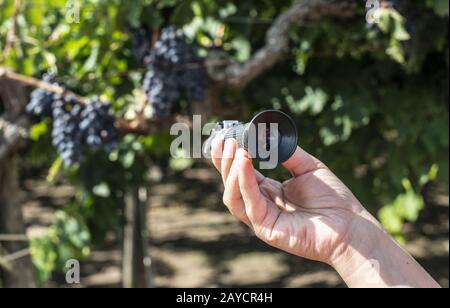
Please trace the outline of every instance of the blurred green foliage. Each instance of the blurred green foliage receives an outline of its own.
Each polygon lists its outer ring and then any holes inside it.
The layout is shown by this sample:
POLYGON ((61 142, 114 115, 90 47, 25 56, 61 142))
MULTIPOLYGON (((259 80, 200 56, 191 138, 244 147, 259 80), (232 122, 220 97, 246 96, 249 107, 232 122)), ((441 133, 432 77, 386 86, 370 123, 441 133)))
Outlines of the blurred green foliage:
POLYGON ((30 246, 31 252, 33 256, 33 260, 37 270, 37 275, 39 282, 43 282, 49 279, 51 274, 55 268, 62 270, 64 269, 68 260, 73 259, 81 260, 85 258, 89 255, 90 251, 91 236, 89 230, 82 217, 71 215, 66 211, 58 210, 55 215, 57 221, 49 228, 47 236, 41 238, 33 239, 30 246))
MULTIPOLYGON (((347 21, 324 20, 292 29, 290 54, 287 58, 240 93, 223 89, 222 93, 248 105, 252 111, 270 108, 282 109, 295 116, 299 128, 301 145, 319 157, 337 173, 365 205, 376 212, 388 230, 400 240, 404 221, 415 221, 425 204, 419 193, 423 184, 431 180, 438 180, 448 186, 448 64, 448 0, 414 0, 413 6, 417 13, 412 17, 387 7, 380 11, 380 24, 370 27, 366 24, 364 2, 357 17, 347 21)), ((139 93, 144 67, 133 59, 131 36, 125 28, 145 24, 152 30, 169 23, 184 29, 187 35, 207 49, 213 47, 218 28, 225 29, 221 48, 240 61, 245 61, 264 43, 265 33, 274 19, 288 8, 293 1, 183 0, 80 0, 80 23, 67 23, 67 14, 73 1, 57 0, 26 0, 18 17, 18 39, 10 53, 0 53, 0 65, 8 66, 23 74, 37 77, 50 68, 73 90, 84 96, 99 95, 111 101, 118 115, 124 115, 139 93)), ((33 241, 31 248, 41 281, 46 280, 54 269, 61 269, 68 257, 87 256, 91 242, 101 242, 107 231, 117 229, 121 224, 124 195, 128 188, 147 182, 147 171, 154 158, 168 156, 170 138, 166 136, 143 137, 128 135, 123 138, 120 148, 107 157, 99 153, 91 153, 81 166, 65 170, 65 174, 81 188, 71 204, 57 214, 57 221, 44 238, 33 241)), ((47 121, 32 127, 31 136, 35 141, 26 158, 27 163, 49 167, 49 182, 56 180, 62 166, 50 145, 49 130, 51 124, 47 121)), ((13 22, 14 0, 0 0, 0 50, 4 50, 6 38, 13 22)), ((176 169, 190 167, 189 162, 170 163, 176 169)))

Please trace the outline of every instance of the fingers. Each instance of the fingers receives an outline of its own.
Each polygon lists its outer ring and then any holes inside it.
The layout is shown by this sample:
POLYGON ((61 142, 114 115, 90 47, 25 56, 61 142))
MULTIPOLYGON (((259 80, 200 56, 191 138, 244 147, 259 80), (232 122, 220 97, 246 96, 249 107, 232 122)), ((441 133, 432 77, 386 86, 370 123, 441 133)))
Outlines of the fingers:
POLYGON ((221 164, 223 153, 224 148, 223 143, 223 137, 217 137, 212 141, 211 150, 211 154, 213 163, 216 168, 220 173, 221 170, 221 164))
POLYGON ((221 165, 221 171, 222 177, 224 184, 228 181, 227 180, 231 167, 233 163, 237 146, 236 140, 232 139, 226 139, 225 143, 222 160, 221 165))
POLYGON ((293 176, 298 177, 310 172, 320 169, 326 168, 326 166, 316 158, 311 155, 299 147, 298 146, 294 154, 290 159, 283 163, 283 166, 289 170, 293 175, 293 176))
POLYGON ((237 149, 237 142, 233 139, 228 139, 224 143, 222 138, 216 138, 212 144, 212 158, 214 166, 221 172, 225 188, 223 198, 223 202, 227 207, 231 214, 249 226, 259 225, 262 223, 267 212, 267 205, 265 200, 259 189, 259 185, 265 180, 264 176, 253 168, 252 162, 245 150, 237 149), (252 218, 250 218, 247 211, 251 210, 252 218), (242 196, 245 192, 245 198, 242 196))
POLYGON ((223 196, 223 202, 233 216, 240 220, 249 226, 252 226, 246 214, 245 209, 244 202, 243 202, 239 187, 238 174, 238 167, 235 159, 234 159, 237 146, 236 141, 232 139, 227 139, 224 146, 224 141, 222 137, 219 137, 213 140, 211 150, 213 163, 217 170, 221 173, 225 188, 223 196))
POLYGON ((261 192, 258 184, 257 177, 250 158, 248 156, 247 152, 241 149, 239 149, 236 154, 238 173, 238 177, 242 198, 245 205, 245 211, 253 227, 260 229, 264 226, 265 220, 268 215, 273 216, 276 210, 267 203, 261 192))
POLYGON ((249 226, 252 226, 246 213, 244 204, 240 190, 238 177, 239 171, 238 161, 239 160, 235 159, 230 169, 230 171, 225 184, 225 189, 223 197, 223 201, 232 215, 243 222, 249 226))

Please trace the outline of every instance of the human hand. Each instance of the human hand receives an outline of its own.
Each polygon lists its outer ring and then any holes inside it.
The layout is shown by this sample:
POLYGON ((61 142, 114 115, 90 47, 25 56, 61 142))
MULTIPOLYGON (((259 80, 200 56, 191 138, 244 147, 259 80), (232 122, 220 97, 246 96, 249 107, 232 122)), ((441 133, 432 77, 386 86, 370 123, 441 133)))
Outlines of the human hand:
POLYGON ((349 286, 358 287, 374 286, 378 287, 397 286, 438 286, 419 264, 388 235, 374 217, 368 213, 348 188, 320 161, 298 147, 294 155, 282 165, 292 173, 293 178, 282 183, 265 177, 253 168, 252 160, 244 149, 237 149, 236 140, 228 139, 224 144, 223 139, 217 138, 212 145, 212 161, 221 174, 225 187, 223 202, 234 216, 249 226, 260 239, 273 246, 298 256, 327 263, 336 269, 349 286))
POLYGON ((257 236, 264 241, 273 246, 299 256, 332 264, 337 257, 346 250, 346 243, 350 242, 351 231, 356 216, 360 215, 365 210, 346 186, 321 162, 298 147, 296 152, 288 161, 283 164, 292 174, 293 178, 283 183, 265 177, 253 168, 252 162, 246 151, 237 148, 236 142, 232 139, 227 139, 222 151, 222 140, 218 139, 213 143, 212 150, 213 163, 221 173, 225 188, 223 201, 233 215, 251 227, 257 236))

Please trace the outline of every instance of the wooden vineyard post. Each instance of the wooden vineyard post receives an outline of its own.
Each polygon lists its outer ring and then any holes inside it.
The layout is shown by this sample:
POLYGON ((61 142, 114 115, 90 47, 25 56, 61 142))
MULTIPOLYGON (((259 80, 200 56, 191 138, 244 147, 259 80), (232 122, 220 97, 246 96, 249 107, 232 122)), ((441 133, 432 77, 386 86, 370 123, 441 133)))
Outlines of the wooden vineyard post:
POLYGON ((148 237, 146 213, 148 199, 147 196, 147 190, 144 188, 136 188, 129 191, 125 199, 125 222, 123 238, 123 286, 126 288, 148 288, 152 286, 151 277, 151 260, 149 256, 148 245, 148 237))
MULTIPOLYGON (((22 216, 21 207, 17 199, 19 192, 17 182, 17 167, 14 159, 8 159, 0 163, 0 234, 25 234, 25 225, 22 216)), ((0 274, 1 286, 9 288, 14 288, 19 287, 24 288, 29 288, 36 287, 33 267, 30 256, 27 254, 24 256, 4 265, 0 269, 0 274)), ((29 243, 23 242, 9 241, 1 243, 2 250, 0 258, 5 256, 6 254, 10 255, 27 249, 29 243)))
MULTIPOLYGON (((26 231, 26 227, 22 215, 22 208, 19 196, 20 192, 18 180, 18 166, 15 151, 22 138, 19 131, 26 130, 27 122, 22 116, 24 107, 28 100, 25 89, 17 83, 0 78, 0 104, 4 109, 4 113, 1 115, 0 120, 4 120, 3 124, 0 128, 0 234, 10 235, 14 234, 25 235, 26 231)), ((34 274, 34 270, 29 253, 27 241, 18 241, 9 240, 0 243, 0 258, 8 260, 3 266, 0 266, 0 285, 7 288, 20 287, 36 287, 34 274)))

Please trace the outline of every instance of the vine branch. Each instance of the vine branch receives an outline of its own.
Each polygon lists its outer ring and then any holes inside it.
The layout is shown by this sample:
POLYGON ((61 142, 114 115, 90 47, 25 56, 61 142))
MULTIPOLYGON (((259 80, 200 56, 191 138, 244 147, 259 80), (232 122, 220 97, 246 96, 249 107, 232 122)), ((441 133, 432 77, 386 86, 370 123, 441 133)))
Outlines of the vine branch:
POLYGON ((0 254, 0 267, 3 267, 5 270, 10 271, 12 270, 11 266, 11 262, 12 263, 29 255, 30 255, 30 250, 31 249, 27 248, 22 250, 9 254, 11 255, 1 256, 0 254))
POLYGON ((348 19, 355 16, 357 6, 357 2, 352 0, 303 0, 295 3, 284 13, 277 18, 266 34, 266 41, 265 46, 255 53, 251 59, 244 63, 234 63, 214 72, 210 73, 210 77, 215 81, 226 86, 236 88, 243 88, 256 78, 264 73, 285 57, 289 49, 289 31, 295 26, 310 22, 317 21, 325 17, 330 17, 342 19, 348 19))
POLYGON ((5 68, 0 68, 0 78, 4 78, 24 84, 36 88, 41 88, 50 92, 61 95, 71 96, 75 98, 84 104, 87 104, 87 100, 84 98, 64 88, 57 85, 40 80, 35 78, 22 75, 14 72, 5 68))
MULTIPOLYGON (((69 96, 74 97, 83 104, 88 104, 88 100, 81 96, 62 87, 31 77, 22 75, 14 72, 5 68, 0 67, 0 79, 4 78, 10 80, 14 81, 36 88, 41 88, 53 93, 65 96, 69 96)), ((119 130, 123 133, 148 134, 150 133, 150 126, 144 118, 138 117, 132 121, 128 121, 124 119, 118 118, 116 124, 119 130)), ((151 127, 155 127, 154 125, 151 127)))
POLYGON ((0 242, 26 242, 29 240, 26 234, 0 234, 0 242))

